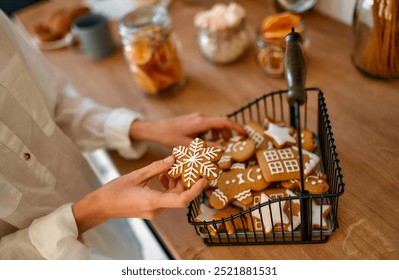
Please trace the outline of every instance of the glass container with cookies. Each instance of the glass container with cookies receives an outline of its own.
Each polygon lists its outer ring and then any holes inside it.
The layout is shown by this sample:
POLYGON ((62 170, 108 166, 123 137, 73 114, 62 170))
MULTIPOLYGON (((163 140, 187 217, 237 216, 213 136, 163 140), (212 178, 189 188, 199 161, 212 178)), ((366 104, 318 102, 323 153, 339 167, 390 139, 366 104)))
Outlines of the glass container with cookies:
POLYGON ((180 57, 181 45, 179 40, 173 30, 172 23, 167 10, 165 7, 159 5, 155 6, 147 6, 139 8, 129 13, 122 18, 119 24, 119 32, 124 50, 124 54, 133 77, 138 86, 147 93, 155 95, 163 94, 177 91, 185 80, 185 74, 180 57))

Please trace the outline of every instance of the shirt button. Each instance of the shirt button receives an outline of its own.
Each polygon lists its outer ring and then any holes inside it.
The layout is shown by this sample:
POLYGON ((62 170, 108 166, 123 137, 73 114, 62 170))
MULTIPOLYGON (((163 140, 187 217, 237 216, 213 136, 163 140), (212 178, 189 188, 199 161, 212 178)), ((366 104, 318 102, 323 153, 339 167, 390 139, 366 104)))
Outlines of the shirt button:
POLYGON ((29 160, 31 157, 29 153, 24 153, 24 158, 25 160, 29 160))

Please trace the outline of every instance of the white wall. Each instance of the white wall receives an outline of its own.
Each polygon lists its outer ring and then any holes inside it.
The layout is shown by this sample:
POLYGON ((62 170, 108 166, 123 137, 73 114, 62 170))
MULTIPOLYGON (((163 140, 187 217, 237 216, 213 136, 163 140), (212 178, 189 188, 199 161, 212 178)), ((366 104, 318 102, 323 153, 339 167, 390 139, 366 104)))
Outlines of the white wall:
POLYGON ((351 25, 352 21, 353 11, 356 0, 319 0, 315 8, 322 13, 333 18, 349 25, 351 25))

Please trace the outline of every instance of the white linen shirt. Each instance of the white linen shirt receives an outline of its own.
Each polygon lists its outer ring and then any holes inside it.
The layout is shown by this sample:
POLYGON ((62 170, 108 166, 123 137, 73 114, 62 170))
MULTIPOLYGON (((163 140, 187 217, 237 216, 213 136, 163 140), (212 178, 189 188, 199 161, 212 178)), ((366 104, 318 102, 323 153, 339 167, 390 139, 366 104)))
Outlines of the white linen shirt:
POLYGON ((0 259, 84 259, 89 257, 89 253, 97 250, 90 245, 95 243, 110 255, 100 258, 125 258, 129 255, 112 255, 112 249, 118 246, 107 242, 119 232, 110 229, 117 220, 107 225, 97 227, 87 233, 87 242, 82 242, 78 236, 78 231, 71 207, 73 203, 92 190, 99 184, 94 174, 82 155, 82 151, 103 147, 118 150, 120 154, 128 158, 138 158, 145 152, 145 144, 140 142, 132 144, 129 138, 129 128, 133 120, 142 117, 137 113, 123 108, 113 109, 101 106, 86 98, 79 96, 71 85, 50 65, 45 61, 41 53, 32 48, 18 32, 11 21, 0 11, 0 238, 0 259), (91 243, 90 236, 95 237, 91 243))

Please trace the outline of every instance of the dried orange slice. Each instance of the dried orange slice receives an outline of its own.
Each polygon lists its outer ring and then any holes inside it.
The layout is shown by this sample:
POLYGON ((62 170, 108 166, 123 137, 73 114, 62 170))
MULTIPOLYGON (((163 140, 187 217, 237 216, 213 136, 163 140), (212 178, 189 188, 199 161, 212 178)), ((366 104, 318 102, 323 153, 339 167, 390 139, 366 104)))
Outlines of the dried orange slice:
POLYGON ((301 30, 297 30, 301 20, 300 16, 293 14, 289 12, 285 12, 283 13, 277 14, 266 17, 262 22, 261 26, 261 30, 262 34, 265 39, 280 39, 284 38, 290 31, 294 27, 298 33, 301 30))
POLYGON ((126 56, 128 61, 136 65, 143 65, 147 63, 151 60, 153 52, 152 48, 149 44, 148 40, 143 39, 141 40, 136 41, 126 49, 126 56))
POLYGON ((155 82, 155 81, 152 80, 150 76, 148 76, 146 72, 142 71, 139 67, 135 66, 130 67, 133 77, 138 84, 142 88, 149 93, 154 94, 158 94, 159 90, 155 82))

